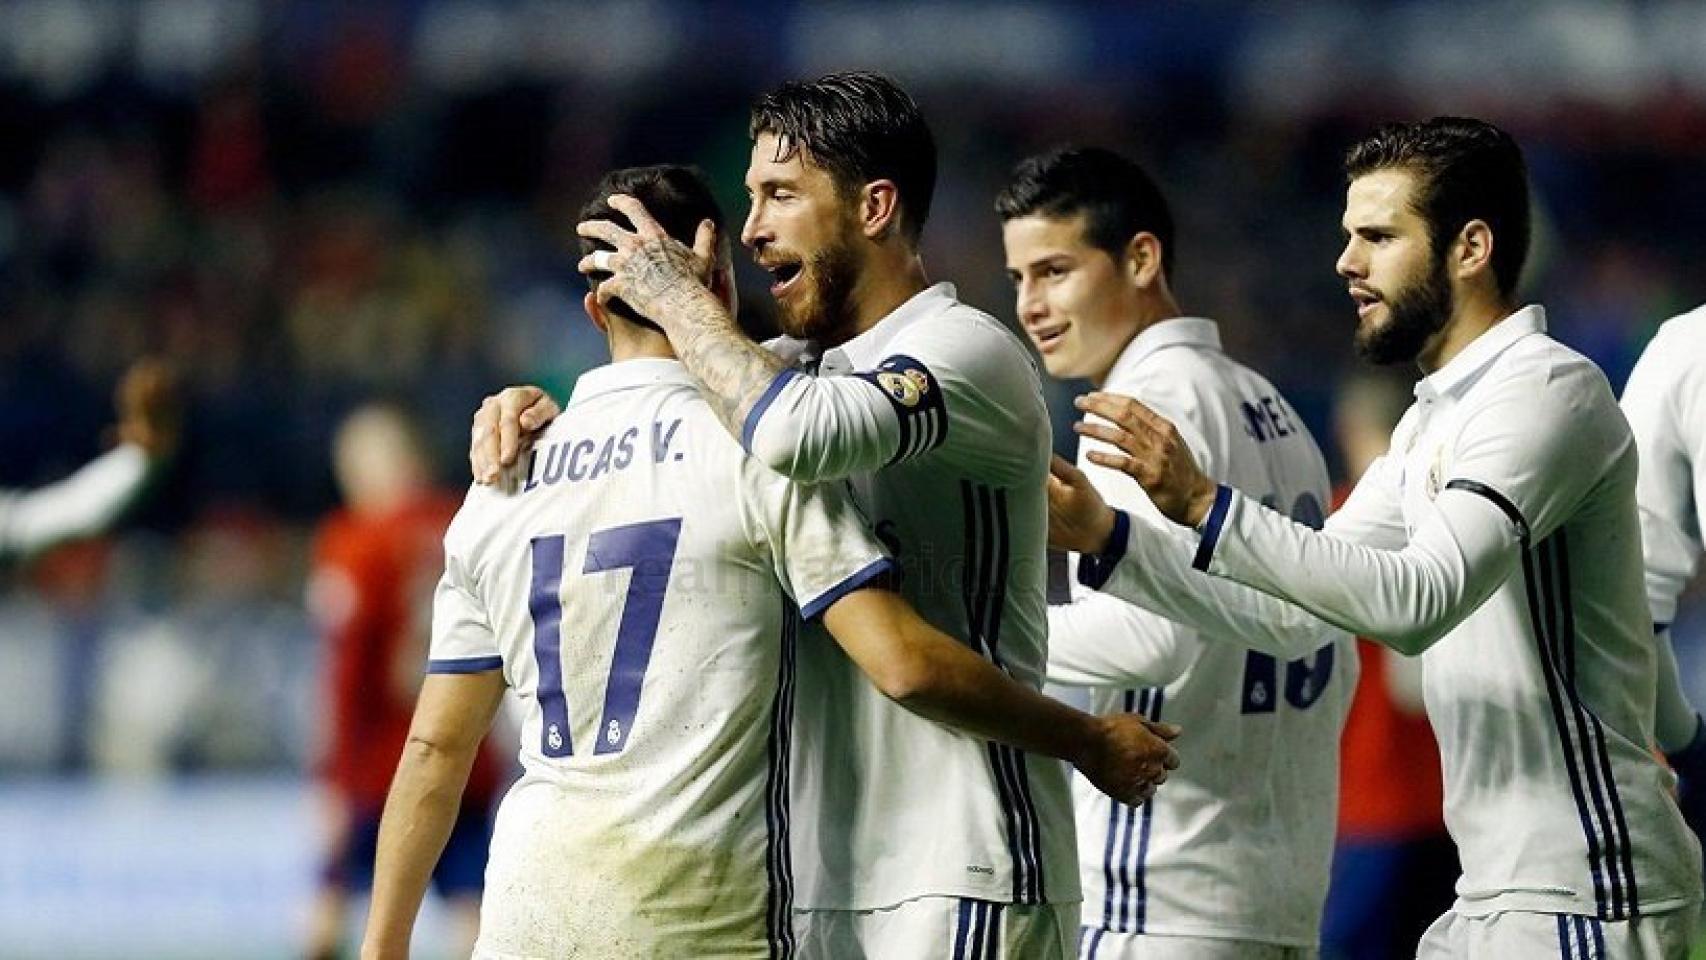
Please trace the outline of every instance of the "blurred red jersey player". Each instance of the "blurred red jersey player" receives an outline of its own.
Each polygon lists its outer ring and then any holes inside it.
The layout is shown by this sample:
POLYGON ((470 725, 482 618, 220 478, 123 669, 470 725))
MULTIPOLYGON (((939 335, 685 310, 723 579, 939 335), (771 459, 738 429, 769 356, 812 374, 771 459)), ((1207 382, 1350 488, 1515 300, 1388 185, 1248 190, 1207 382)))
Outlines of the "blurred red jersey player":
MULTIPOLYGON (((325 797, 325 846, 307 956, 317 959, 338 956, 347 930, 347 897, 371 888, 380 814, 406 739, 425 666, 434 586, 443 567, 442 536, 459 503, 431 486, 430 469, 410 422, 398 409, 378 405, 359 408, 341 426, 334 443, 334 469, 346 506, 325 518, 317 535, 308 602, 325 642, 322 747, 315 771, 325 797)), ((467 955, 477 931, 478 907, 490 834, 489 815, 500 774, 500 763, 488 748, 476 757, 456 827, 434 873, 435 886, 450 908, 460 955, 467 955)))

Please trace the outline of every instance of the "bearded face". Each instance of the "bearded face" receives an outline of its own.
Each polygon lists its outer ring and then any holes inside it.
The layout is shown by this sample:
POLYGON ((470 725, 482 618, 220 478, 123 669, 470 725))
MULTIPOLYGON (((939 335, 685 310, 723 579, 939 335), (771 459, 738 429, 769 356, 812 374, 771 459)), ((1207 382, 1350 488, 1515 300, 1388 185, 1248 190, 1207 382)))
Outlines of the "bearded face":
POLYGON ((1375 303, 1385 305, 1385 312, 1373 311, 1370 317, 1360 318, 1355 337, 1355 346, 1360 356, 1372 363, 1382 365, 1414 362, 1430 338, 1442 330, 1453 309, 1453 295, 1447 274, 1443 253, 1431 257, 1420 274, 1409 279, 1402 287, 1384 293, 1366 285, 1362 288, 1376 297, 1375 303))

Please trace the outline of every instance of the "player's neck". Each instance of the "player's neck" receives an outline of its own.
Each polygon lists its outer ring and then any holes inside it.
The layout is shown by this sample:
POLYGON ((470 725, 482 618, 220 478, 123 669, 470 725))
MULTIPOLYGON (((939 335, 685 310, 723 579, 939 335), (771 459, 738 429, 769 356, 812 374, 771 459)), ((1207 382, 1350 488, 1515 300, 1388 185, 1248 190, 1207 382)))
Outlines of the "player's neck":
POLYGON ((627 334, 619 335, 613 333, 608 339, 612 362, 616 363, 637 359, 659 359, 676 360, 677 356, 667 338, 661 334, 644 329, 627 334))
POLYGON ((1135 298, 1126 314, 1131 318, 1132 325, 1127 336, 1121 343, 1119 350, 1109 358, 1106 367, 1088 377, 1094 386, 1100 389, 1131 342, 1158 323, 1180 317, 1182 313, 1175 299, 1169 292, 1164 290, 1151 293, 1141 293, 1135 298))
POLYGON ((927 288, 929 283, 920 258, 916 252, 909 251, 904 254, 881 253, 871 257, 862 270, 850 298, 853 308, 852 325, 832 343, 826 338, 825 346, 835 346, 867 331, 908 301, 927 288))
POLYGON ((1430 375, 1447 364, 1472 342, 1484 334, 1515 310, 1515 305, 1497 296, 1469 296, 1458 300, 1451 316, 1439 332, 1429 339, 1417 357, 1417 363, 1424 375, 1430 375))

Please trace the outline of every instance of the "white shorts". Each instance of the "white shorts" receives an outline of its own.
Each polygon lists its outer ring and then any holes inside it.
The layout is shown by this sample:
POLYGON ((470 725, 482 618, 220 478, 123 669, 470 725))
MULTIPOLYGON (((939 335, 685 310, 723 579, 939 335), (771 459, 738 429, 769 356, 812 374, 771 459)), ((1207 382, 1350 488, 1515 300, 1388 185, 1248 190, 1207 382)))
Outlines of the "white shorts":
POLYGON ((1078 960, 1318 960, 1321 951, 1316 947, 1290 946, 1237 939, 1126 933, 1085 926, 1080 934, 1078 960))
POLYGON ((1500 912, 1483 917, 1466 917, 1449 910, 1430 926, 1417 946, 1417 960, 1515 960, 1532 957, 1565 960, 1686 960, 1699 912, 1699 903, 1662 913, 1640 916, 1628 921, 1609 922, 1586 916, 1517 911, 1500 912))
POLYGON ((794 918, 799 960, 1038 960, 1072 960, 1073 942, 1078 925, 1079 903, 1019 905, 952 897, 922 897, 884 909, 857 911, 827 910, 795 910, 794 918))

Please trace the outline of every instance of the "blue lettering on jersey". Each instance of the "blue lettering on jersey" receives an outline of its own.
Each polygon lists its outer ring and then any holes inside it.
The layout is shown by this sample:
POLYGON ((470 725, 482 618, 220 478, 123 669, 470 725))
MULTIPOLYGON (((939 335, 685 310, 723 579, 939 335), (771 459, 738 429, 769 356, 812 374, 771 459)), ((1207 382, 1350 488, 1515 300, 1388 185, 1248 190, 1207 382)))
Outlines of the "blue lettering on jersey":
POLYGON ((633 458, 633 442, 639 432, 637 428, 631 428, 623 433, 618 443, 618 453, 614 466, 619 470, 629 466, 633 458))
POLYGON ((616 441, 615 437, 607 437, 602 446, 597 462, 593 467, 590 475, 593 480, 610 471, 612 464, 613 453, 616 441))
MULTIPOLYGON (((679 418, 670 422, 666 433, 662 422, 653 422, 651 431, 653 456, 655 464, 664 462, 669 453, 669 449, 677 430, 682 422, 679 418)), ((682 455, 678 453, 676 459, 681 459, 682 455)))
MULTIPOLYGON (((583 458, 591 453, 595 447, 594 442, 588 439, 580 441, 574 445, 572 453, 569 458, 568 478, 573 482, 578 482, 586 478, 586 470, 583 464, 583 458)), ((546 483, 556 482, 548 477, 546 483)))
POLYGON ((561 480, 567 459, 568 452, 567 445, 557 444, 547 450, 545 466, 540 478, 541 483, 548 485, 555 484, 561 480))
MULTIPOLYGON (((593 480, 629 468, 636 460, 636 443, 642 432, 640 427, 634 426, 596 440, 588 438, 568 440, 553 444, 543 451, 543 465, 540 451, 534 450, 530 455, 524 493, 541 486, 549 486, 565 481, 572 483, 593 480)), ((662 463, 669 454, 669 445, 681 420, 675 420, 668 424, 652 423, 652 430, 654 463, 662 463)), ((678 461, 684 459, 684 455, 677 451, 672 458, 678 461)))
POLYGON ((1268 395, 1253 401, 1241 401, 1240 407, 1247 436, 1263 444, 1271 439, 1289 437, 1298 431, 1289 407, 1278 396, 1268 395))
POLYGON ((537 466, 538 458, 538 450, 536 448, 530 451, 526 474, 527 480, 523 490, 524 493, 532 490, 536 486, 538 482, 535 471, 537 466))

